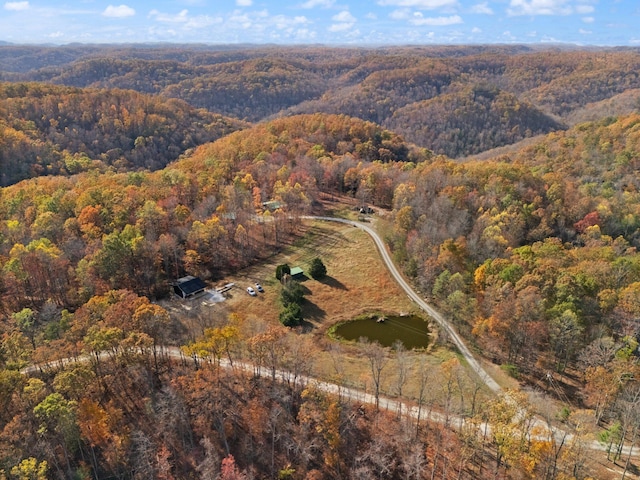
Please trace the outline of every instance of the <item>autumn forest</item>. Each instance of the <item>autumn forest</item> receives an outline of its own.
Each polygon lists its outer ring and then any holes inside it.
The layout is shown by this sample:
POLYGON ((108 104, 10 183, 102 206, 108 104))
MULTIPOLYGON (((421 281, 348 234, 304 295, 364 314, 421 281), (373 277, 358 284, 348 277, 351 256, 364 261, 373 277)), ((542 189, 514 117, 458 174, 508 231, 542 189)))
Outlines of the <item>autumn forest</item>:
MULTIPOLYGON (((636 478, 639 474, 640 378, 640 50, 547 48, 519 46, 356 48, 291 47, 105 46, 31 47, 0 45, 0 479, 528 479, 636 478), (367 342, 343 345, 304 326, 283 327, 277 315, 221 307, 218 315, 197 308, 179 313, 168 308, 173 281, 186 275, 198 276, 212 286, 289 251, 309 233, 310 215, 338 215, 374 226, 404 278, 452 324, 474 356, 494 371, 505 394, 492 393, 472 372, 445 331, 438 331, 428 352, 408 352, 367 342), (367 367, 366 385, 376 393, 375 406, 330 393, 305 380, 316 378, 361 389, 360 383, 328 376, 313 359, 357 356, 367 367), (418 407, 425 414, 417 418, 378 406, 378 393, 418 407), (353 209, 370 205, 376 214, 363 216, 353 209)), ((311 303, 301 300, 300 315, 312 315, 311 303)), ((272 289, 288 289, 273 278, 272 289)))

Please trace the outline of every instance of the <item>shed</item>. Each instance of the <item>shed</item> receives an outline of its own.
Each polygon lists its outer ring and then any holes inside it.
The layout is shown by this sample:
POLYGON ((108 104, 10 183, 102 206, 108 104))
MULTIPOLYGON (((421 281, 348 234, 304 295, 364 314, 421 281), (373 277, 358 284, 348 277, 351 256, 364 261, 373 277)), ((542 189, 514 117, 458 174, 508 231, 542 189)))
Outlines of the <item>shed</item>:
POLYGON ((293 267, 292 269, 291 267, 290 274, 292 278, 294 278, 298 276, 302 276, 303 274, 303 269, 300 267, 293 267))
POLYGON ((175 294, 184 299, 192 297, 202 292, 206 289, 206 285, 200 278, 191 276, 186 276, 179 279, 173 284, 174 292, 175 294))

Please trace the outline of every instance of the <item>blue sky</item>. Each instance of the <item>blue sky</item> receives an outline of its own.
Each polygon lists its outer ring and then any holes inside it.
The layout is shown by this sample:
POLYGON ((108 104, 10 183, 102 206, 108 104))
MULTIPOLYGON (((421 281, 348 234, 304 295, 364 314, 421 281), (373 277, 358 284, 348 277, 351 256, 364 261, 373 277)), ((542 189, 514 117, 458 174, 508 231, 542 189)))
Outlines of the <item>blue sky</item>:
POLYGON ((569 43, 583 45, 623 45, 640 46, 640 2, 636 0, 360 0, 118 0, 114 2, 91 0, 72 1, 58 0, 0 0, 0 40, 16 43, 44 43, 65 44, 74 42, 89 43, 161 42, 314 44, 371 45, 501 43, 569 43))

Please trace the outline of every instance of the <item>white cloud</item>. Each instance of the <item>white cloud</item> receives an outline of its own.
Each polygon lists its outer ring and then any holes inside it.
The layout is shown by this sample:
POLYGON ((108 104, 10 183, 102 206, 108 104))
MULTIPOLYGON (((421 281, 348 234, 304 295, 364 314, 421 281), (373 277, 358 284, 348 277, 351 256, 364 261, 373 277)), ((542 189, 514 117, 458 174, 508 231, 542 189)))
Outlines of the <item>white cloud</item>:
POLYGON ((247 7, 252 6, 253 2, 252 0, 236 0, 236 5, 242 7, 247 7))
POLYGON ((425 17, 419 12, 413 13, 413 18, 408 22, 413 25, 420 26, 428 25, 434 27, 443 27, 449 25, 455 25, 460 23, 464 23, 460 17, 460 15, 452 15, 449 17, 425 17))
POLYGON ((588 35, 592 34, 592 31, 588 30, 587 30, 580 28, 579 31, 579 33, 584 35, 588 35))
POLYGON ((301 8, 308 9, 319 7, 325 8, 329 8, 333 6, 335 4, 335 0, 309 0, 307 1, 301 5, 301 8))
POLYGON ((376 14, 372 12, 370 12, 365 15, 365 17, 366 19, 371 20, 377 20, 378 18, 376 14))
POLYGON ((329 32, 343 32, 352 30, 357 20, 349 11, 343 9, 343 11, 333 16, 332 20, 337 23, 332 24, 329 28, 329 32))
POLYGON ((298 25, 305 25, 311 22, 304 16, 297 16, 292 18, 281 15, 276 15, 271 19, 271 23, 279 30, 283 30, 288 29, 290 34, 293 30, 292 31, 292 27, 298 25))
POLYGON ((159 22, 168 23, 185 23, 189 21, 188 10, 184 9, 176 15, 168 14, 160 12, 156 9, 152 9, 149 13, 148 17, 153 19, 159 22))
POLYGON ((587 14, 592 13, 596 10, 593 6, 589 5, 577 5, 576 8, 576 12, 579 14, 587 14))
POLYGON ((595 18, 593 17, 583 17, 582 20, 584 23, 588 23, 589 24, 594 22, 595 20, 595 18))
POLYGON ((131 17, 135 15, 135 10, 127 5, 123 5, 117 6, 110 5, 103 11, 102 15, 106 17, 119 18, 131 17))
POLYGON ((175 24, 181 24, 186 29, 201 29, 215 24, 219 24, 223 22, 223 19, 219 17, 212 17, 208 15, 202 15, 190 16, 188 10, 184 9, 177 14, 169 14, 160 12, 155 9, 150 11, 148 17, 160 23, 175 24))
POLYGON ((292 40, 303 43, 306 42, 313 41, 317 38, 317 34, 315 31, 304 28, 287 28, 283 30, 271 30, 268 35, 270 41, 277 42, 292 40))
POLYGON ((507 10, 508 15, 512 16, 527 15, 568 15, 574 12, 571 6, 567 4, 567 0, 510 0, 510 6, 507 10))
POLYGON ((30 6, 28 1, 20 1, 16 2, 7 2, 3 5, 5 10, 14 11, 22 11, 27 10, 31 7, 30 6))
POLYGON ((464 23, 461 17, 458 15, 435 17, 426 17, 420 12, 411 12, 411 9, 397 9, 390 13, 389 17, 394 20, 407 20, 411 25, 418 26, 443 26, 464 23))
POLYGON ((332 20, 336 22, 351 23, 355 22, 357 20, 356 19, 349 11, 345 10, 337 14, 332 17, 332 20))
POLYGON ((219 24, 223 23, 223 19, 219 17, 211 17, 207 15, 200 15, 193 17, 189 18, 185 24, 185 28, 192 29, 199 29, 207 27, 215 24, 219 24))
POLYGON ((359 38, 361 38, 361 32, 357 28, 353 30, 351 30, 344 36, 348 37, 346 38, 352 41, 358 41, 359 38))
POLYGON ((243 29, 247 29, 252 28, 253 22, 248 14, 242 14, 236 13, 231 17, 229 19, 229 23, 233 26, 237 26, 243 29))
POLYGON ((317 33, 314 31, 308 29, 302 28, 303 29, 298 29, 293 33, 293 37, 299 40, 304 40, 309 41, 313 40, 317 37, 317 33))
POLYGON ((454 15, 446 17, 423 17, 421 13, 417 12, 414 16, 410 21, 411 24, 417 26, 445 26, 464 23, 462 19, 459 15, 454 15))
POLYGON ((384 6, 406 7, 423 9, 428 10, 458 7, 458 0, 379 0, 377 5, 384 6))
POLYGON ((332 24, 328 30, 331 32, 341 32, 346 31, 352 28, 354 24, 352 23, 340 23, 336 24, 332 24))
POLYGON ((477 4, 471 7, 470 12, 476 14, 484 14, 491 15, 494 13, 492 9, 488 6, 488 2, 484 2, 484 3, 477 4))
POLYGON ((471 32, 475 34, 480 33, 482 33, 482 30, 480 28, 476 27, 475 27, 473 28, 472 28, 471 32))

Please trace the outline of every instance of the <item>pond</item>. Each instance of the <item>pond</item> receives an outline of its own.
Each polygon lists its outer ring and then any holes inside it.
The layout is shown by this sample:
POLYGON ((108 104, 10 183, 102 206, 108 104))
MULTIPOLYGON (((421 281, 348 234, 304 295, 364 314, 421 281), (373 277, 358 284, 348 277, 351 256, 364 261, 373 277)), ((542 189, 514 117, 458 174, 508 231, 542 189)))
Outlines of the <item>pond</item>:
POLYGON ((421 317, 417 315, 396 316, 392 315, 381 316, 375 314, 339 324, 332 330, 332 334, 340 338, 351 341, 356 341, 362 336, 372 341, 376 341, 383 346, 390 347, 396 340, 400 340, 407 349, 426 348, 429 343, 429 336, 428 323, 421 317))

